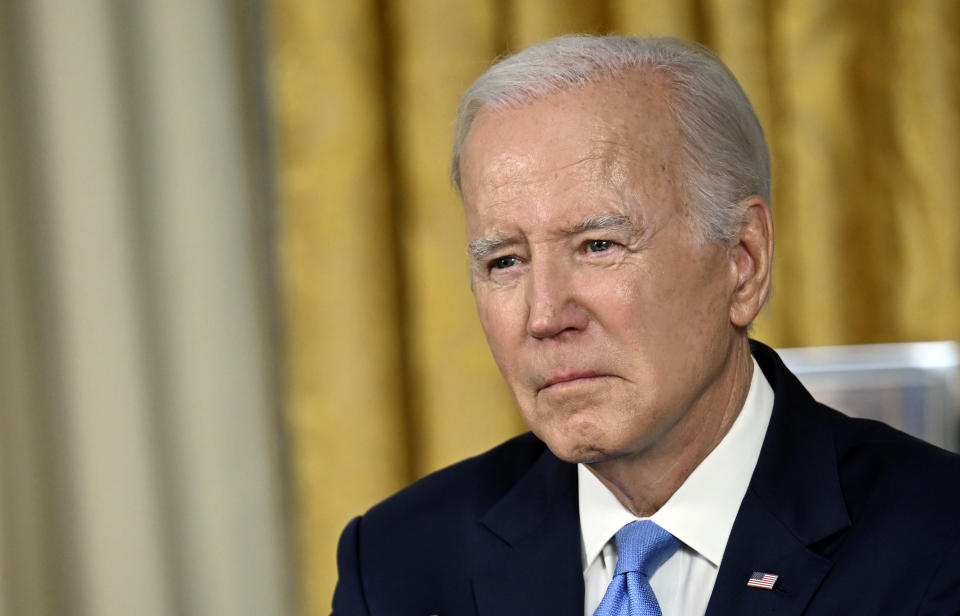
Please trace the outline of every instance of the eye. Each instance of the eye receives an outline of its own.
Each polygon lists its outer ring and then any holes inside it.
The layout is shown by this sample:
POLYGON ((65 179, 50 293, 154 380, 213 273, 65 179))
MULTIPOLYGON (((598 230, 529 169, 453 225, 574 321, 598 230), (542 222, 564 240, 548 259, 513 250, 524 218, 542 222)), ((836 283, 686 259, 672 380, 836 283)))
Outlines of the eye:
POLYGON ((612 247, 614 243, 609 240, 590 240, 586 242, 585 246, 588 251, 594 253, 603 252, 608 250, 612 247))
POLYGON ((499 257, 493 260, 490 265, 491 269, 504 270, 519 264, 519 259, 514 256, 505 256, 503 257, 499 257))

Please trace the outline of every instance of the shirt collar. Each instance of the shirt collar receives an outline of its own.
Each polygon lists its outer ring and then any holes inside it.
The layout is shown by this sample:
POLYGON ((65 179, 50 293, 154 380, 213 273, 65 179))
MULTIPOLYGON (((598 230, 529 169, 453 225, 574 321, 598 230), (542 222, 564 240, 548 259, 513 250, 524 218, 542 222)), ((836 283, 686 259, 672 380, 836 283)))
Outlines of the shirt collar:
MULTIPOLYGON (((719 567, 728 538, 757 461, 772 411, 774 398, 773 392, 754 359, 750 388, 742 409, 729 431, 663 506, 650 518, 690 548, 697 552, 715 566, 719 567)), ((638 519, 582 464, 578 464, 579 502, 583 566, 585 570, 622 526, 638 519)))

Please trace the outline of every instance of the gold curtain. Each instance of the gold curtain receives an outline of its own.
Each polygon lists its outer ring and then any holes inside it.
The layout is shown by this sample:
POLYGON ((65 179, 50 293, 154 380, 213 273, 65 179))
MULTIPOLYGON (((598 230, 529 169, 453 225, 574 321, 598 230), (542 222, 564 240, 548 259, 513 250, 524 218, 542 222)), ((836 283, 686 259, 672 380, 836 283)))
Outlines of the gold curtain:
POLYGON ((348 519, 418 476, 486 448, 523 429, 482 338, 469 290, 460 208, 446 175, 454 114, 460 94, 497 54, 571 31, 670 34, 697 39, 714 48, 740 78, 766 127, 774 161, 774 207, 777 235, 773 296, 753 335, 778 347, 960 338, 960 124, 960 3, 953 0, 662 0, 478 0, 470 2, 443 0, 275 0, 271 6, 271 74, 278 166, 277 232, 286 346, 285 387, 303 614, 327 614, 335 577, 335 540, 348 519))

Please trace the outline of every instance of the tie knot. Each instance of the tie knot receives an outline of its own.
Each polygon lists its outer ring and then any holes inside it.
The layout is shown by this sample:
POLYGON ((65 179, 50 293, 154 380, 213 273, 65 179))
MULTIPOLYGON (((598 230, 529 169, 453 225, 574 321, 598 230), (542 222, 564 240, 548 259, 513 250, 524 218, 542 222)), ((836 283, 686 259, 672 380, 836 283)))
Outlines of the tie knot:
POLYGON ((668 532, 650 520, 639 520, 626 525, 617 532, 615 537, 618 553, 618 562, 615 575, 628 572, 636 571, 649 578, 656 570, 664 562, 674 553, 679 546, 679 541, 668 532))

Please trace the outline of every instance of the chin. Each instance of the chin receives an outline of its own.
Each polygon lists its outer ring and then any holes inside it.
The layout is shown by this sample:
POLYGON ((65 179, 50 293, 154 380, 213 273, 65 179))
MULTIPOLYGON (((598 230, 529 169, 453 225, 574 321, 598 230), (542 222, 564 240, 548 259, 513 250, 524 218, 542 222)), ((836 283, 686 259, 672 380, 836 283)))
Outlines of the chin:
POLYGON ((548 446, 552 453, 562 461, 574 464, 596 464, 618 457, 604 450, 595 447, 585 446, 568 449, 556 449, 548 446))
POLYGON ((601 439, 582 433, 560 435, 548 432, 542 433, 534 430, 535 435, 542 440, 556 457, 568 463, 579 463, 590 464, 607 460, 616 456, 610 453, 610 449, 601 445, 601 439))

